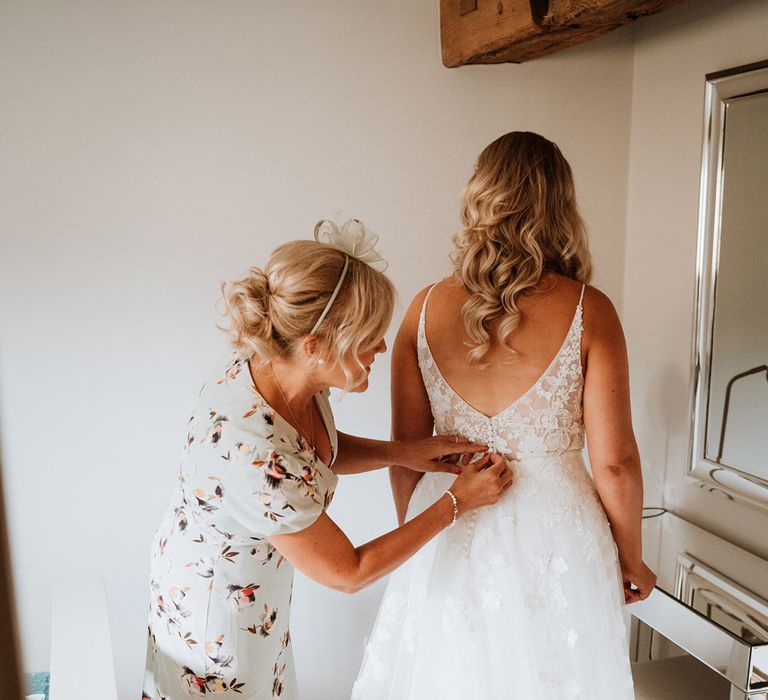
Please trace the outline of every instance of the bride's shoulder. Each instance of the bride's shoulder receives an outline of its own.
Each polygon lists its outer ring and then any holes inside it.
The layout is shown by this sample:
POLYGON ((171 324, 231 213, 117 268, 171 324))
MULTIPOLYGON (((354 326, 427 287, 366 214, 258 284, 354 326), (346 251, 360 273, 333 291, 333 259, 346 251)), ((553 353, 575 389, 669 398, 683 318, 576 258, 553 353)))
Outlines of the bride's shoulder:
POLYGON ((406 311, 401 324, 401 330, 413 328, 415 330, 418 324, 421 312, 428 294, 434 285, 430 284, 419 291, 411 300, 406 311))
POLYGON ((449 276, 435 282, 431 283, 422 289, 415 295, 410 304, 406 313, 406 318, 413 315, 418 320, 428 296, 430 305, 435 300, 442 301, 446 293, 450 294, 451 290, 463 289, 462 285, 456 281, 453 277, 449 276))
POLYGON ((415 339, 422 310, 428 296, 431 295, 432 290, 447 280, 441 280, 437 282, 431 283, 420 290, 412 299, 409 304, 402 321, 399 330, 399 335, 415 339))
POLYGON ((585 289, 582 306, 583 312, 583 346, 587 351, 594 345, 612 345, 623 346, 625 341, 621 321, 615 305, 606 293, 588 284, 585 289))
POLYGON ((610 298, 606 293, 594 286, 587 284, 585 287, 582 304, 585 315, 597 316, 599 318, 608 318, 619 317, 615 306, 610 298))
POLYGON ((551 272, 543 276, 540 285, 540 291, 546 292, 550 291, 555 292, 555 296, 566 308, 581 297, 583 310, 585 315, 592 315, 596 314, 602 317, 612 317, 617 315, 615 307, 609 296, 599 288, 556 273, 551 272), (583 297, 581 295, 582 286, 584 288, 583 297))

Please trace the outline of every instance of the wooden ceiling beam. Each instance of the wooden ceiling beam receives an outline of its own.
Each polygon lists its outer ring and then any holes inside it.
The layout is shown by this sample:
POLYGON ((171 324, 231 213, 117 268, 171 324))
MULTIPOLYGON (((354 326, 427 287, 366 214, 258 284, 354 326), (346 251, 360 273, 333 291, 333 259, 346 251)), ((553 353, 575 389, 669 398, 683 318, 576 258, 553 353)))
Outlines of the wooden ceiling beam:
POLYGON ((656 13, 682 0, 440 0, 441 39, 443 63, 448 67, 456 67, 461 65, 527 61, 597 37, 643 16, 656 13))

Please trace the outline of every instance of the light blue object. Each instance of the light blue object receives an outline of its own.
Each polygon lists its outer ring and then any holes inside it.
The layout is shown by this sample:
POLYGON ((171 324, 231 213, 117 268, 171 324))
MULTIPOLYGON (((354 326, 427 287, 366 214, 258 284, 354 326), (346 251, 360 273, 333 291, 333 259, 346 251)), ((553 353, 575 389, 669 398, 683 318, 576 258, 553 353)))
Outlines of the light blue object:
POLYGON ((37 695, 44 700, 49 700, 50 673, 46 672, 39 672, 35 673, 26 673, 26 692, 28 696, 33 695, 37 695))

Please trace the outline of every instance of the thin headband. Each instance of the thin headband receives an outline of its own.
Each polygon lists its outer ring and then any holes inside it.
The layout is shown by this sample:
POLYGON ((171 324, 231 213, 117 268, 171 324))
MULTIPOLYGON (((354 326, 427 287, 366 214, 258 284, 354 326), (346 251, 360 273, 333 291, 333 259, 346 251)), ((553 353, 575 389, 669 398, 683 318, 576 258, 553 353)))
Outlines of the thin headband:
POLYGON ((345 253, 345 263, 340 277, 333 292, 325 306, 320 316, 314 325, 310 332, 310 335, 314 334, 317 330, 326 316, 333 304, 345 279, 349 264, 349 255, 345 253))
POLYGON ((359 219, 350 219, 340 225, 329 219, 319 220, 315 226, 314 233, 315 240, 343 252, 345 256, 345 263, 340 277, 333 292, 321 314, 309 334, 316 332, 336 299, 348 271, 350 256, 381 272, 387 269, 387 264, 375 248, 378 237, 367 229, 359 219))

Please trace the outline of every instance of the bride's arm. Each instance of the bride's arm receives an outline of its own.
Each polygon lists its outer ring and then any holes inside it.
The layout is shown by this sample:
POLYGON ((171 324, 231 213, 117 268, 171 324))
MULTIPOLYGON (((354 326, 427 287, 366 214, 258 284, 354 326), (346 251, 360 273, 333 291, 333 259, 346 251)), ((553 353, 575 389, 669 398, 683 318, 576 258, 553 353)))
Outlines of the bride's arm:
POLYGON ((594 482, 608 519, 617 547, 625 585, 625 600, 629 602, 647 597, 655 584, 655 577, 642 560, 642 536, 643 480, 639 454, 632 425, 629 388, 629 374, 626 345, 619 318, 610 300, 598 290, 590 289, 585 298, 584 346, 586 355, 583 406, 589 456, 594 482), (629 590, 629 584, 637 585, 639 591, 629 590))
MULTIPOLYGON (((393 345, 391 381, 392 423, 392 435, 395 440, 411 441, 425 438, 433 435, 434 423, 428 396, 424 386, 417 358, 417 332, 420 313, 428 288, 416 295, 405 315, 393 345)), ((390 480, 399 524, 403 524, 411 496, 422 474, 399 466, 391 466, 390 471, 390 480)))

